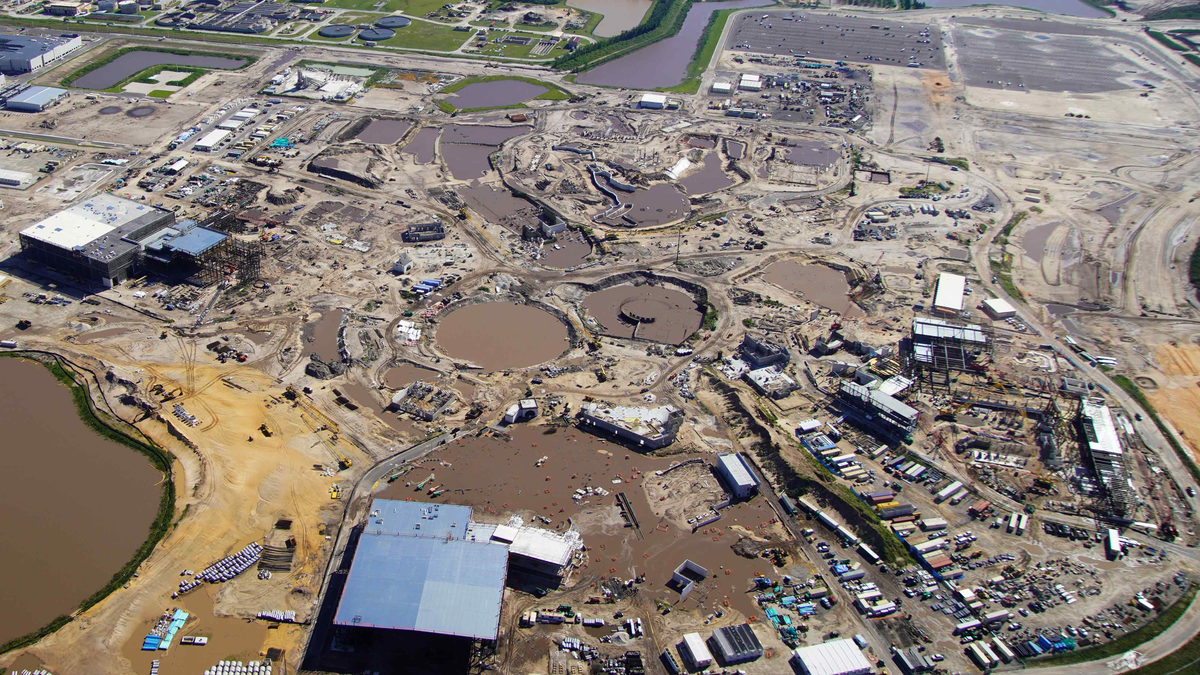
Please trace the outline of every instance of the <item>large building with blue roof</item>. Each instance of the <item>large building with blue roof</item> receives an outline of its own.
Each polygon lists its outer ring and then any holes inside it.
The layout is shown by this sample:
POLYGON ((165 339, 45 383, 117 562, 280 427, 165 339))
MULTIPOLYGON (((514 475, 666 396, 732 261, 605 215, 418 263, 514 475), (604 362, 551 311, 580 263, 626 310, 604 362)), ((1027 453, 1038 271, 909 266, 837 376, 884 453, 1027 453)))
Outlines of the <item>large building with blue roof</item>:
POLYGON ((535 574, 547 579, 563 573, 583 546, 577 532, 558 533, 525 526, 518 522, 498 525, 472 522, 472 509, 467 506, 375 499, 364 524, 332 623, 339 626, 413 631, 495 641, 498 632, 504 589, 510 573, 535 574))

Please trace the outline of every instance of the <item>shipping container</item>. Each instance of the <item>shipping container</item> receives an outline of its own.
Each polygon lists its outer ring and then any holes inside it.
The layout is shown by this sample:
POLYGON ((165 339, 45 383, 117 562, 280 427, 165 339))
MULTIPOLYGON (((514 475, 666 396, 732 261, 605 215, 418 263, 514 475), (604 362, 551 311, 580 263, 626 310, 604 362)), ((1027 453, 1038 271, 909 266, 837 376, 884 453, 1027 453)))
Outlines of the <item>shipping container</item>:
POLYGON ((981 626, 981 622, 975 619, 970 619, 957 624, 954 630, 954 635, 959 635, 981 626))
POLYGON ((957 491, 963 487, 962 483, 959 481, 954 481, 936 493, 934 503, 940 503, 954 495, 957 491))
POLYGON ((1010 516, 1008 520, 1006 531, 1011 534, 1015 532, 1019 518, 1018 514, 1014 512, 1010 516))
POLYGON ((958 491, 948 502, 952 505, 956 505, 960 503, 968 497, 970 493, 967 489, 963 488, 958 491))
POLYGON ((948 525, 944 519, 940 518, 926 518, 920 522, 920 526, 923 531, 933 531, 946 529, 948 525))
POLYGON ((857 580, 865 577, 865 570, 857 570, 849 571, 839 577, 839 581, 846 582, 857 580))
POLYGON ((1014 660, 1015 654, 1011 648, 1000 638, 995 638, 992 645, 994 653, 1005 663, 1008 663, 1014 660))
POLYGON ((1016 529, 1016 534, 1019 536, 1023 535, 1027 527, 1029 519, 1028 515, 1024 514, 1020 514, 1018 518, 1016 529))
POLYGON ((860 543, 858 547, 859 553, 869 562, 873 564, 878 564, 880 561, 880 557, 870 548, 864 543, 860 543))

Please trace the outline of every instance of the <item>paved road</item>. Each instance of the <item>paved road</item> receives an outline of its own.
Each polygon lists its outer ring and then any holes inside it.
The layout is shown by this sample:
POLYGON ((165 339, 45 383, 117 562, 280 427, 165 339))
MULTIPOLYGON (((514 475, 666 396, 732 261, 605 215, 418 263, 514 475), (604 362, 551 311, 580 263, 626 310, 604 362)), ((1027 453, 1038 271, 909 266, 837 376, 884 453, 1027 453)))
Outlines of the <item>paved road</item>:
POLYGON ((21 130, 0 129, 0 135, 8 135, 50 142, 83 145, 88 145, 107 148, 123 148, 130 147, 126 144, 109 142, 75 138, 71 137, 38 133, 21 130))

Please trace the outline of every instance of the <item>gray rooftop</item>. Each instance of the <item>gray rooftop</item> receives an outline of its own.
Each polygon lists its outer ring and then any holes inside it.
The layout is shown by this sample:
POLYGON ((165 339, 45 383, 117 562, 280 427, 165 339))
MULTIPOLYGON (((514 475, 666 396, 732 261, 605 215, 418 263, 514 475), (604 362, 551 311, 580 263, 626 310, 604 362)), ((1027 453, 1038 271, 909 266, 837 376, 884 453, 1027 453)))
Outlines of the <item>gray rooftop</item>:
POLYGON ((360 539, 334 619, 337 625, 408 630, 483 639, 496 639, 508 561, 508 547, 488 543, 422 536, 399 536, 366 532, 360 539))
POLYGON ((470 506, 411 502, 379 498, 373 501, 371 513, 363 533, 367 534, 405 535, 426 537, 464 539, 471 516, 470 506))
POLYGON ((186 234, 166 244, 166 248, 193 256, 198 256, 227 239, 229 235, 202 227, 196 227, 186 234))
POLYGON ((8 99, 8 104, 19 103, 43 106, 56 100, 68 92, 64 89, 40 86, 33 86, 17 95, 8 99))
POLYGON ((67 42, 73 38, 53 36, 37 36, 0 34, 0 56, 11 58, 19 58, 32 59, 53 49, 58 46, 67 42))

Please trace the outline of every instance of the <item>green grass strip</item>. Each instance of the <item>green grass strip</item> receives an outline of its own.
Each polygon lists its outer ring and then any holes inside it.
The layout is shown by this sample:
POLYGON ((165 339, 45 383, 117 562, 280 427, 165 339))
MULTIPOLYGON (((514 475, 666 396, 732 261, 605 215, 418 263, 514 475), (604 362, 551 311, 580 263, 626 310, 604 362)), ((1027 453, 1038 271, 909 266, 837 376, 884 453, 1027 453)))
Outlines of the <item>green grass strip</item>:
MULTIPOLYGON (((1027 662, 1035 667, 1069 665, 1106 659, 1117 656, 1134 649, 1157 636, 1176 622, 1192 603, 1197 591, 1197 585, 1192 583, 1182 597, 1168 608, 1141 628, 1102 645, 1095 647, 1057 654, 1027 662)), ((1163 675, 1166 671, 1160 668, 1161 661, 1133 672, 1153 673, 1163 675)))
MULTIPOLYGON (((135 438, 114 426, 106 414, 95 408, 86 383, 86 376, 68 367, 68 362, 60 356, 42 352, 10 352, 0 354, 0 358, 25 358, 43 364, 58 381, 70 389, 77 414, 88 427, 102 437, 143 454, 156 469, 164 473, 158 511, 149 529, 148 537, 135 552, 132 557, 110 580, 106 585, 84 600, 75 613, 81 613, 97 604, 128 581, 169 530, 175 508, 175 487, 172 473, 173 455, 168 451, 153 444, 148 437, 135 438)), ((73 616, 61 615, 42 628, 0 645, 0 654, 33 644, 73 620, 73 616)))
POLYGON ((1180 52, 1185 52, 1190 51, 1188 48, 1161 32, 1147 29, 1146 33, 1156 41, 1172 50, 1180 52))

